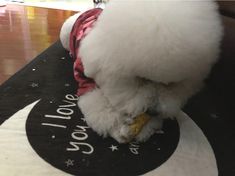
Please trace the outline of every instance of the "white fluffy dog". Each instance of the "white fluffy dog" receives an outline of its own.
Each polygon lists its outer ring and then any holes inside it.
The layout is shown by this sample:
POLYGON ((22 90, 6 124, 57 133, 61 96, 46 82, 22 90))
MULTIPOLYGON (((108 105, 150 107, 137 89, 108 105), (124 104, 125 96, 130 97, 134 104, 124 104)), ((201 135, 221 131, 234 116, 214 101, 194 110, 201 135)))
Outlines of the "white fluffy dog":
MULTIPOLYGON (((87 124, 100 135, 105 136, 111 136, 121 143, 127 142, 130 138, 130 132, 129 125, 134 117, 146 111, 156 111, 158 115, 151 114, 152 118, 144 127, 140 133, 136 138, 137 141, 145 141, 153 134, 156 129, 161 127, 162 119, 175 117, 187 100, 201 88, 204 80, 208 74, 212 66, 217 60, 219 53, 219 47, 222 35, 222 28, 217 5, 214 1, 210 0, 205 1, 193 0, 176 0, 172 1, 156 0, 111 0, 103 11, 91 32, 82 40, 80 48, 80 54, 86 76, 94 79, 96 83, 99 87, 80 97, 78 104, 85 117, 87 124)), ((64 47, 69 50, 69 35, 75 21, 80 14, 76 14, 68 19, 64 24, 61 30, 60 38, 64 47)))

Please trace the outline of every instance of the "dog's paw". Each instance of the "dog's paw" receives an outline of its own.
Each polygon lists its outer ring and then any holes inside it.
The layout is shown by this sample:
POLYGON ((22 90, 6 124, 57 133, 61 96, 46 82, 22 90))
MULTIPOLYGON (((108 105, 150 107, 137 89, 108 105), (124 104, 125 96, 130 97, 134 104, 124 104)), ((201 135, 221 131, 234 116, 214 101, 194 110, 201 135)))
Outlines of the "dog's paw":
POLYGON ((151 117, 148 115, 144 113, 134 118, 128 118, 123 122, 125 123, 120 124, 114 128, 112 128, 111 135, 112 137, 120 143, 127 143, 133 140, 134 139, 139 142, 145 142, 154 132, 162 127, 162 119, 157 118, 155 117, 151 117))
POLYGON ((119 125, 111 130, 110 135, 112 137, 117 141, 120 143, 127 143, 131 141, 135 136, 134 136, 132 131, 130 127, 131 126, 126 123, 125 123, 121 125, 119 125))
POLYGON ((156 131, 162 128, 163 120, 163 119, 156 117, 151 117, 151 118, 148 123, 144 126, 140 132, 135 138, 136 141, 139 142, 144 142, 148 140, 156 131))

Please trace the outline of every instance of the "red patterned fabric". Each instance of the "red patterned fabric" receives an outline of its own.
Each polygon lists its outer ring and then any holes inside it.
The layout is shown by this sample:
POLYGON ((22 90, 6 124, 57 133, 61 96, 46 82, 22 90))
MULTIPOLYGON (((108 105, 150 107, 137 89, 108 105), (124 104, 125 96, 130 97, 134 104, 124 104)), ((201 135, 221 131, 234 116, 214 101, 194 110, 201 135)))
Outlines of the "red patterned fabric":
POLYGON ((80 15, 76 21, 71 32, 70 37, 70 53, 72 57, 74 60, 74 76, 77 82, 78 82, 78 86, 77 95, 80 96, 93 89, 97 86, 93 79, 89 78, 84 75, 84 68, 79 55, 79 49, 81 40, 88 34, 94 25, 94 23, 98 18, 102 11, 103 10, 99 8, 95 8, 87 11, 80 15))

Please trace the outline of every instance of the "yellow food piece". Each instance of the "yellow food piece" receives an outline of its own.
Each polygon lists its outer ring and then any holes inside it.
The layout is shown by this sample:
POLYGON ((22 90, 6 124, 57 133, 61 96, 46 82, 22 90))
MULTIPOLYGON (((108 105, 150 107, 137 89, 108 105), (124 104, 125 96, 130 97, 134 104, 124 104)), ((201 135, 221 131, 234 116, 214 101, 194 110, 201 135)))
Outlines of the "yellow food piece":
POLYGON ((141 114, 134 119, 134 123, 130 125, 130 128, 132 132, 133 136, 137 136, 140 132, 144 126, 149 121, 151 117, 145 113, 141 114))

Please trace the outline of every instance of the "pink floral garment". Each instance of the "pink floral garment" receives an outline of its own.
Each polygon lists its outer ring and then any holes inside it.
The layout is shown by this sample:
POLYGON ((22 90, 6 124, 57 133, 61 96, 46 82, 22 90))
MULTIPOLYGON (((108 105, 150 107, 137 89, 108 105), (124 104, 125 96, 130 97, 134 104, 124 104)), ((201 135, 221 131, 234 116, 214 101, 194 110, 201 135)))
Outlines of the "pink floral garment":
POLYGON ((102 11, 103 10, 99 8, 95 8, 85 12, 79 16, 74 25, 70 35, 70 53, 72 57, 74 60, 74 76, 77 82, 78 82, 78 86, 77 95, 80 96, 93 89, 97 86, 93 79, 89 78, 84 75, 84 68, 81 59, 79 55, 79 49, 81 41, 91 30, 102 11))

